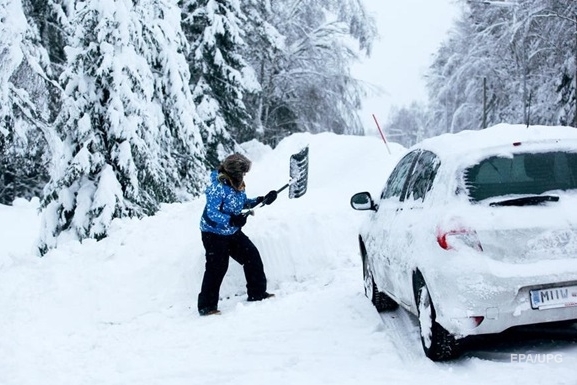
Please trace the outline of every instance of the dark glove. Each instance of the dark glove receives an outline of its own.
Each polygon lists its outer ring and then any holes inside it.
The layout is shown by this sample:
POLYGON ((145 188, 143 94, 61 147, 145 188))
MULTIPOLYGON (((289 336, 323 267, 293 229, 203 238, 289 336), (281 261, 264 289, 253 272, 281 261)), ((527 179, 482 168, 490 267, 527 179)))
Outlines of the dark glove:
POLYGON ((245 204, 244 208, 249 209, 251 209, 257 206, 263 202, 264 198, 264 196, 257 196, 252 202, 248 203, 245 204))
POLYGON ((234 227, 242 227, 246 224, 247 220, 247 216, 246 216, 242 214, 237 214, 239 215, 231 215, 231 217, 229 221, 229 224, 234 227))
POLYGON ((277 197, 277 192, 276 190, 272 190, 264 196, 263 202, 265 205, 269 205, 275 201, 277 197))

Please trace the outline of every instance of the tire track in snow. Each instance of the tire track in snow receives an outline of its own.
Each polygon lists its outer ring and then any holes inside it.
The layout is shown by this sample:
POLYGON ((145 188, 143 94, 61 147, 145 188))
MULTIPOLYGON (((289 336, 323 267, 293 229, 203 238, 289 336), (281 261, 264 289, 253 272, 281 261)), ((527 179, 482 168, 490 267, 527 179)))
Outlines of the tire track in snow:
POLYGON ((381 319, 388 336, 395 347, 400 357, 407 363, 413 363, 427 359, 422 351, 420 339, 419 335, 420 331, 416 320, 412 315, 402 308, 392 311, 379 313, 381 319))

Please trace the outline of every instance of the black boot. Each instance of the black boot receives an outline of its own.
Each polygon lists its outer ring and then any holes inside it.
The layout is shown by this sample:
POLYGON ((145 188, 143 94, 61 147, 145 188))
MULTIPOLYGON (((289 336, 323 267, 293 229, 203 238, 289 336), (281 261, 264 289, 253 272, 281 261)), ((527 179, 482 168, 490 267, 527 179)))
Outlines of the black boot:
POLYGON ((206 308, 204 309, 199 310, 199 314, 200 316, 215 315, 221 314, 222 313, 218 310, 213 308, 213 309, 206 308))
POLYGON ((255 301, 259 301, 270 298, 275 297, 275 294, 274 294, 266 292, 261 295, 257 296, 249 296, 247 299, 247 301, 251 302, 255 301))

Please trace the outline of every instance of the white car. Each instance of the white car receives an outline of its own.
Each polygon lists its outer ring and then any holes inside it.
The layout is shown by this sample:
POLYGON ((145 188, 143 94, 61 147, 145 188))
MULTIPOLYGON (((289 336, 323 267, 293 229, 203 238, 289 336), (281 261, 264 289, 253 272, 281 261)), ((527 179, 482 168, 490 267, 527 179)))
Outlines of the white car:
POLYGON ((446 134, 426 140, 408 150, 391 173, 380 196, 374 200, 368 192, 355 194, 350 201, 354 209, 372 211, 361 228, 359 237, 365 281, 365 292, 379 311, 395 309, 399 305, 418 317, 424 353, 432 360, 446 360, 459 356, 459 340, 466 336, 499 333, 516 326, 577 320, 577 129, 568 127, 521 126, 501 124, 484 130, 446 134))

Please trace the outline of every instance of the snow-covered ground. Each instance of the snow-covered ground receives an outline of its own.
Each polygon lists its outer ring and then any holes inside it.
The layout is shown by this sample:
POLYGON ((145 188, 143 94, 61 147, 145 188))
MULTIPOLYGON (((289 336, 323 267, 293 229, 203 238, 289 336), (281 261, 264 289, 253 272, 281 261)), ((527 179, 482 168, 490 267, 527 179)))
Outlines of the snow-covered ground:
POLYGON ((415 318, 402 310, 379 315, 364 295, 361 266, 357 248, 357 231, 366 213, 353 211, 348 202, 353 192, 369 191, 376 196, 403 149, 391 143, 392 156, 379 138, 339 136, 327 133, 318 135, 298 134, 286 139, 274 150, 255 142, 244 145, 254 167, 247 176, 248 196, 261 195, 288 182, 289 156, 309 144, 310 160, 308 192, 301 198, 289 200, 285 191, 273 205, 259 208, 243 229, 260 249, 274 299, 252 304, 245 301, 243 271, 233 260, 223 284, 220 316, 198 317, 195 304, 205 264, 198 223, 205 199, 164 206, 156 216, 139 220, 116 220, 106 240, 64 244, 40 259, 34 249, 39 223, 36 201, 17 201, 13 207, 0 206, 0 385, 121 385, 300 384, 521 384, 576 385, 577 349, 575 334, 552 341, 547 338, 520 341, 497 339, 473 346, 461 359, 448 363, 433 363, 424 357, 415 318))

